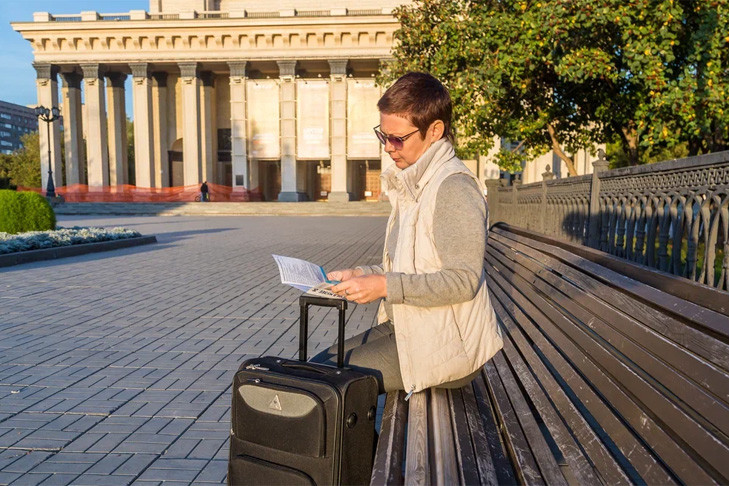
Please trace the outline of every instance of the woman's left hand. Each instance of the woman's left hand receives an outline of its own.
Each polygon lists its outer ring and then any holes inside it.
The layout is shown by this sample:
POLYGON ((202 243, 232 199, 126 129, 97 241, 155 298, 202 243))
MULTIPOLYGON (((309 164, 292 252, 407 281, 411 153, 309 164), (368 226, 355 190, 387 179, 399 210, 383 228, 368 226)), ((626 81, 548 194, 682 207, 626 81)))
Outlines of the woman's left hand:
POLYGON ((344 297, 348 300, 361 304, 369 303, 377 299, 386 297, 387 293, 387 283, 385 275, 378 275, 371 274, 352 278, 333 286, 330 290, 344 297))

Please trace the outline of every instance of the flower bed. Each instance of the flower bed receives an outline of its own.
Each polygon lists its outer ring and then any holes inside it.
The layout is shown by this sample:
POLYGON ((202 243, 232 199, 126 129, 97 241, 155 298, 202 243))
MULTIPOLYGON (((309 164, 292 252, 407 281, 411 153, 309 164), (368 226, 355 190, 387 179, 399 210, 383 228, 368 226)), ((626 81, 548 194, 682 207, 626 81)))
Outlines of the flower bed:
POLYGON ((37 231, 18 234, 12 234, 0 232, 0 254, 5 254, 23 251, 69 246, 78 244, 98 242, 132 238, 141 236, 140 232, 120 227, 108 228, 82 227, 73 227, 71 228, 60 228, 54 231, 37 231))

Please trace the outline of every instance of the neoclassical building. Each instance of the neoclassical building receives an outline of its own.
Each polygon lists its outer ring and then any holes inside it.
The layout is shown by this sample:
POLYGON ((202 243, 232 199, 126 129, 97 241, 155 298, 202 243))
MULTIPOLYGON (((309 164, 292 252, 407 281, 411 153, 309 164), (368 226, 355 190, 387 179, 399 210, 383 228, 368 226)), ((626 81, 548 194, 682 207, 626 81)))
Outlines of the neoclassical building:
MULTIPOLYGON (((96 187, 126 184, 154 188, 197 185, 205 180, 240 190, 259 190, 266 200, 291 201, 325 199, 340 201, 379 198, 379 173, 391 162, 371 131, 378 122, 376 104, 382 90, 373 82, 381 61, 388 58, 398 24, 391 11, 403 0, 342 0, 324 3, 312 0, 151 0, 149 11, 107 14, 91 11, 69 16, 35 13, 32 22, 14 22, 11 26, 33 45, 39 104, 49 107, 60 105, 64 119, 63 133, 55 123, 50 134, 53 169, 57 186, 79 184, 96 187), (134 119, 134 169, 127 166, 126 116, 134 119), (61 135, 64 139, 66 167, 61 179, 61 135), (132 96, 133 113, 126 113, 126 98, 132 96)), ((41 154, 46 153, 46 124, 40 124, 41 154)))

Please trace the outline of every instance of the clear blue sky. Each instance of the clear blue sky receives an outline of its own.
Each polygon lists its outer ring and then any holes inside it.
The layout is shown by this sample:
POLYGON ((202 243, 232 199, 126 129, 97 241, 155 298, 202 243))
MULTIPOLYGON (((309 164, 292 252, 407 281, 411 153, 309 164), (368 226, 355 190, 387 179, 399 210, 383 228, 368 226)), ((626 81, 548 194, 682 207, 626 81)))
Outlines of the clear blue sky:
POLYGON ((23 105, 35 105, 37 101, 35 81, 36 75, 32 65, 33 57, 31 45, 12 29, 10 22, 21 21, 32 21, 33 12, 49 12, 53 14, 77 14, 83 11, 97 11, 101 13, 118 13, 133 10, 149 10, 149 0, 0 0, 0 68, 0 100, 23 105))

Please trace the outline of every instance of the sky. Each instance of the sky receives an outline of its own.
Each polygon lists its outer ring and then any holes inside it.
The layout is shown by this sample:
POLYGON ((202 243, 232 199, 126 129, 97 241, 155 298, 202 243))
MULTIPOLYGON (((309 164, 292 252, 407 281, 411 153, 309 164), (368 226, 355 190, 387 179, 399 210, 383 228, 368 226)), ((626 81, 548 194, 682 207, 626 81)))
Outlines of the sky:
POLYGON ((32 66, 33 58, 31 45, 11 27, 10 22, 23 21, 32 21, 34 12, 48 12, 55 15, 62 14, 78 14, 82 11, 97 11, 101 13, 119 13, 134 10, 149 10, 149 0, 0 0, 0 100, 27 106, 37 104, 36 73, 32 66))

